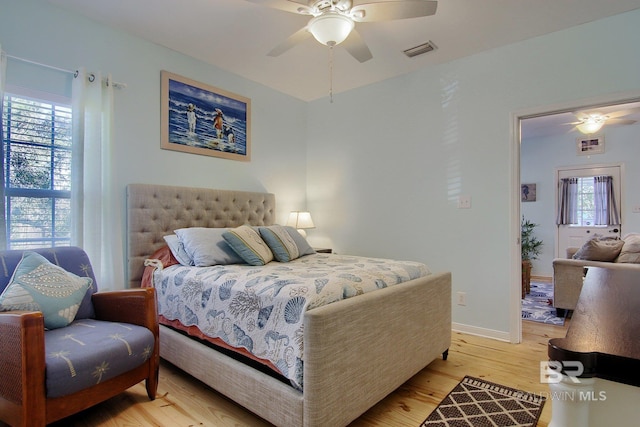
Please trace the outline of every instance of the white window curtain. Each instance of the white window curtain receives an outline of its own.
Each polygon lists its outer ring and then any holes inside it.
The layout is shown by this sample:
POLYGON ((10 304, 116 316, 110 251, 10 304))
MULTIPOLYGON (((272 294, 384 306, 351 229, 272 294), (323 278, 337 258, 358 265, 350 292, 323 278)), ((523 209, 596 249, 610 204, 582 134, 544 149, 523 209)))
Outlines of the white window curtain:
POLYGON ((560 184, 558 206, 558 212, 556 222, 559 225, 578 224, 577 208, 577 203, 578 179, 574 177, 572 178, 564 178, 560 180, 560 184))
MULTIPOLYGON (((5 183, 4 167, 0 167, 0 249, 7 249, 6 227, 5 206, 4 181, 5 183)), ((4 96, 6 80, 6 70, 7 58, 5 53, 2 49, 0 43, 0 144, 4 140, 2 123, 4 100, 4 96)), ((4 147, 0 145, 0 162, 0 166, 4 164, 4 147)))
POLYGON ((595 221, 595 225, 619 225, 620 221, 613 185, 613 176, 594 176, 594 183, 595 221))
POLYGON ((71 236, 72 244, 82 247, 89 255, 99 287, 103 290, 123 287, 124 279, 123 261, 121 256, 123 252, 121 230, 120 212, 114 210, 114 192, 112 160, 113 83, 110 75, 103 78, 100 72, 88 72, 83 67, 76 72, 72 87, 73 109, 72 202, 73 228, 71 236))

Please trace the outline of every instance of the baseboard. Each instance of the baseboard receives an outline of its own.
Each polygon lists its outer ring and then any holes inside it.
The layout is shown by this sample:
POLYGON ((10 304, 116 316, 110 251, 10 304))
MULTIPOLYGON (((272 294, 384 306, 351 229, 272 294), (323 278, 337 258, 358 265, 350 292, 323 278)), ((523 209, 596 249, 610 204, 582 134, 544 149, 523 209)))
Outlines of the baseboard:
POLYGON ((484 328, 453 322, 452 325, 452 331, 457 332, 473 335, 484 337, 507 342, 511 342, 510 338, 510 334, 507 332, 484 328))
POLYGON ((533 276, 532 274, 531 279, 532 281, 541 282, 550 283, 553 281, 552 277, 546 276, 533 276))

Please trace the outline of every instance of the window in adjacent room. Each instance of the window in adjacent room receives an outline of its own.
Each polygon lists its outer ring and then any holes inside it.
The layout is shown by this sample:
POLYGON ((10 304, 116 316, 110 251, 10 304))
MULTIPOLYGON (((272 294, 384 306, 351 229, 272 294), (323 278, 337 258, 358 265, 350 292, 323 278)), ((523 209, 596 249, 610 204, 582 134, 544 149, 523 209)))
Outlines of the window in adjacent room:
POLYGON ((577 192, 576 205, 577 221, 576 225, 583 226, 591 226, 595 224, 595 210, 594 187, 594 177, 578 177, 577 180, 577 192))
POLYGON ((605 227, 615 225, 620 225, 619 203, 620 185, 620 176, 619 169, 613 167, 605 169, 612 174, 577 176, 559 178, 559 184, 557 224, 581 227, 605 227))
POLYGON ((71 105, 63 103, 5 93, 2 118, 3 132, 5 213, 7 240, 7 249, 24 249, 42 247, 68 246, 70 242, 71 228, 71 181, 72 115, 71 105))

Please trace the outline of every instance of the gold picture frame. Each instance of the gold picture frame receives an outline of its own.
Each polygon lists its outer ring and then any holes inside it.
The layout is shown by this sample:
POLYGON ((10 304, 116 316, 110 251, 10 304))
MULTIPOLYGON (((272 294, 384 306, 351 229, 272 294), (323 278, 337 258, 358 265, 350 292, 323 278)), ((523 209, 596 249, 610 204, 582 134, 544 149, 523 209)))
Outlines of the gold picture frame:
POLYGON ((249 161, 251 153, 251 99, 163 70, 161 74, 161 148, 165 149, 234 160, 249 161))

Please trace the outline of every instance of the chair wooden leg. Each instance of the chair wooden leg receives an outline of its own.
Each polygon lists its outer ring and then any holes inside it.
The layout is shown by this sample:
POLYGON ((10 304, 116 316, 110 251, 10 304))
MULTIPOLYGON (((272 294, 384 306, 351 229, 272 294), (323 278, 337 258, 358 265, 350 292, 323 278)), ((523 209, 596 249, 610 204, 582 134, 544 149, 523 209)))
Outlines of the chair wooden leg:
POLYGON ((147 394, 150 400, 155 400, 159 381, 159 367, 157 364, 155 367, 155 372, 148 377, 145 382, 146 386, 147 394))

